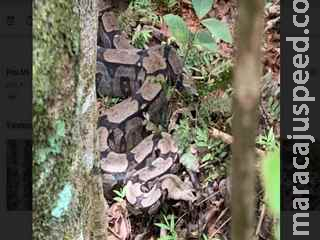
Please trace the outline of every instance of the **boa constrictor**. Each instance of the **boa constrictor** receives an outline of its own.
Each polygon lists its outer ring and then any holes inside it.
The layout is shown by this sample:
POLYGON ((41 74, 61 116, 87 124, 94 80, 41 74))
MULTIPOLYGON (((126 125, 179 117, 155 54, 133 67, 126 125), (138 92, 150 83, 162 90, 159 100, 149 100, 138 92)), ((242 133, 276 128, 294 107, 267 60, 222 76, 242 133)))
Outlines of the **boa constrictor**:
POLYGON ((165 80, 178 86, 182 81, 182 64, 175 51, 171 46, 157 46, 146 49, 136 49, 131 45, 124 33, 120 31, 114 14, 106 9, 99 13, 98 47, 96 80, 97 92, 100 96, 122 97, 126 99, 103 112, 99 118, 98 126, 100 147, 101 168, 103 173, 104 190, 106 197, 115 185, 127 185, 126 199, 133 210, 153 212, 158 207, 163 196, 167 185, 164 180, 166 175, 171 175, 177 171, 178 149, 169 133, 151 134, 144 127, 145 116, 148 115, 151 121, 158 124, 167 111, 168 102, 160 83, 152 80, 165 80))

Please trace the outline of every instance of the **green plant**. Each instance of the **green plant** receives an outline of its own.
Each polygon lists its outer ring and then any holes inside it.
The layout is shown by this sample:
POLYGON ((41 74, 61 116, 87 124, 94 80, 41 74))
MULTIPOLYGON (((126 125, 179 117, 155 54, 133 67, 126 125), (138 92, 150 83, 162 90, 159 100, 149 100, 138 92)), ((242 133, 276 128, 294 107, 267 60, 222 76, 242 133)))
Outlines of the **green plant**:
MULTIPOLYGON (((224 59, 217 56, 214 52, 208 51, 199 51, 195 46, 189 50, 189 54, 185 59, 185 69, 189 74, 193 73, 192 79, 196 81, 197 87, 197 91, 200 96, 207 96, 215 90, 219 88, 220 89, 227 90, 231 86, 232 69, 233 63, 228 59, 224 59)), ((183 56, 184 52, 180 50, 179 54, 183 56)))
POLYGON ((135 27, 139 21, 139 23, 149 23, 146 25, 156 25, 160 24, 160 17, 155 13, 153 4, 148 0, 135 0, 130 2, 129 6, 124 12, 120 13, 118 20, 119 20, 119 24, 121 29, 122 30, 128 34, 128 36, 132 37, 136 31, 135 27))
POLYGON ((176 0, 160 0, 160 3, 164 5, 168 10, 170 10, 175 7, 178 3, 178 1, 176 0))
POLYGON ((148 43, 152 36, 151 34, 151 30, 147 30, 141 29, 141 25, 138 25, 138 26, 132 37, 132 40, 134 47, 139 48, 145 48, 145 47, 148 43))
POLYGON ((121 98, 117 97, 107 97, 103 99, 104 101, 104 103, 105 107, 109 108, 115 105, 121 101, 121 98))
POLYGON ((196 128, 196 133, 195 142, 197 147, 204 147, 210 149, 212 146, 212 141, 210 141, 208 133, 208 129, 206 128, 198 128, 200 127, 196 128))
POLYGON ((274 96, 270 96, 268 99, 268 104, 267 102, 268 109, 273 119, 280 119, 280 105, 278 100, 277 102, 274 98, 274 96))
POLYGON ((112 191, 116 194, 116 197, 112 198, 116 201, 119 202, 123 201, 126 195, 127 191, 127 189, 125 185, 122 189, 118 190, 117 191, 116 189, 112 191))
POLYGON ((264 136, 260 135, 258 138, 257 143, 262 146, 268 151, 272 151, 278 147, 279 145, 279 143, 277 141, 272 128, 270 128, 266 136, 264 136))
POLYGON ((199 112, 198 116, 199 121, 202 125, 206 125, 211 126, 217 123, 211 120, 213 116, 218 117, 216 120, 217 121, 221 118, 225 119, 229 119, 232 115, 232 111, 231 106, 232 108, 231 98, 229 94, 225 93, 223 95, 219 97, 213 96, 209 96, 202 100, 199 105, 199 112))
POLYGON ((150 0, 130 0, 129 3, 130 6, 135 8, 139 8, 142 9, 151 7, 151 3, 150 0))
POLYGON ((206 149, 206 154, 202 157, 201 162, 204 163, 210 160, 213 161, 213 160, 222 159, 227 155, 227 151, 225 149, 225 145, 220 141, 214 140, 210 138, 209 137, 207 128, 196 128, 196 132, 195 143, 197 147, 206 149))
POLYGON ((176 138, 178 146, 181 152, 185 152, 185 151, 188 147, 190 143, 191 128, 189 124, 188 118, 184 117, 186 118, 181 119, 179 123, 176 127, 176 130, 174 136, 176 138))
POLYGON ((230 32, 228 26, 224 23, 215 18, 211 18, 203 19, 210 10, 213 4, 213 0, 193 0, 192 4, 199 19, 205 30, 192 33, 188 28, 184 20, 179 16, 171 14, 165 15, 164 18, 165 23, 167 24, 171 33, 180 47, 186 50, 186 57, 187 57, 189 49, 193 46, 210 51, 217 52, 217 42, 222 40, 228 43, 232 43, 232 37, 230 32))
POLYGON ((199 162, 197 157, 192 151, 190 147, 189 149, 187 149, 185 153, 180 157, 180 161, 184 167, 188 170, 192 171, 193 172, 198 172, 199 170, 199 162))
POLYGON ((154 225, 158 227, 167 231, 168 231, 166 236, 163 236, 158 239, 160 240, 177 240, 178 238, 178 236, 175 228, 176 226, 175 220, 175 216, 173 214, 166 216, 163 214, 161 214, 162 219, 161 223, 155 223, 154 225))

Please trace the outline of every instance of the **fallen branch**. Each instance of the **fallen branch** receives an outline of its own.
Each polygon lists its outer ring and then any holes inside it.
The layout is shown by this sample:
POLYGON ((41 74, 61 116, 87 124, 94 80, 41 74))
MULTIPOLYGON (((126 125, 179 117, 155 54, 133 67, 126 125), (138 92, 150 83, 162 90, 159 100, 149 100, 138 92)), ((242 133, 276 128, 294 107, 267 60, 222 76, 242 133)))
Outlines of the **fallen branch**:
POLYGON ((266 211, 266 207, 265 204, 263 204, 261 212, 259 219, 258 225, 257 226, 256 233, 255 233, 257 237, 259 235, 263 221, 263 220, 265 216, 266 211))
POLYGON ((212 239, 216 234, 220 232, 220 231, 231 219, 231 217, 229 217, 219 228, 210 235, 209 239, 212 239))
MULTIPOLYGON (((224 143, 229 144, 231 145, 233 142, 233 137, 230 135, 215 128, 211 128, 209 131, 209 135, 210 137, 222 140, 224 143)), ((266 153, 266 152, 258 148, 256 148, 256 152, 259 158, 261 159, 265 157, 266 153)))

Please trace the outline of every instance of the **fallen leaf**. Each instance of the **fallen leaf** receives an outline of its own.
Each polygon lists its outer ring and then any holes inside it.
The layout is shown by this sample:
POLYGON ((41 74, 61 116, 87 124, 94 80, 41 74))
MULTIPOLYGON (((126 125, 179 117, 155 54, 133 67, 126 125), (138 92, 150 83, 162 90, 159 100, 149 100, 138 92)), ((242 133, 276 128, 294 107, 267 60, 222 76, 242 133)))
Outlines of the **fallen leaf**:
POLYGON ((126 203, 127 202, 123 201, 122 202, 118 202, 113 204, 110 208, 108 212, 108 217, 109 227, 108 232, 109 230, 108 236, 108 240, 125 240, 130 239, 131 229, 131 225, 128 216, 128 212, 126 207, 126 203))

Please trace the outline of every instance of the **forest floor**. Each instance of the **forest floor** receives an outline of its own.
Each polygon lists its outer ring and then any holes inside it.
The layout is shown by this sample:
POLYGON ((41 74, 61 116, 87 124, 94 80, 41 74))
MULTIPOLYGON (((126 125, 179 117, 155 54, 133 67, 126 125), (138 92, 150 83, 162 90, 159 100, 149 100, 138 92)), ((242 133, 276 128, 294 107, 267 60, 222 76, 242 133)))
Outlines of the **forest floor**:
MULTIPOLYGON (((158 214, 149 217, 130 215, 127 211, 124 201, 109 201, 111 220, 112 224, 110 230, 111 239, 163 239, 230 239, 230 201, 228 171, 231 158, 230 144, 232 140, 231 126, 232 110, 231 106, 232 98, 232 73, 235 51, 234 45, 220 41, 216 52, 202 51, 191 47, 187 53, 177 50, 184 62, 184 67, 188 76, 187 82, 191 94, 182 94, 175 90, 172 91, 170 103, 171 116, 169 122, 168 130, 175 138, 182 153, 181 161, 185 168, 178 174, 186 182, 192 182, 197 199, 192 205, 182 201, 164 201, 158 214)), ((261 82, 260 121, 256 146, 262 153, 268 151, 268 147, 277 143, 279 136, 280 116, 279 112, 280 66, 280 0, 266 2, 265 9, 265 32, 262 50, 263 74, 261 82)), ((143 26, 152 25, 170 39, 171 35, 161 18, 165 14, 172 13, 182 17, 192 32, 200 30, 202 26, 189 0, 172 1, 168 0, 160 4, 154 4, 132 8, 121 13, 119 19, 125 31, 135 44, 147 46, 153 45, 152 38, 138 39, 136 32, 143 34, 143 26)), ((256 206, 252 206, 256 213, 256 234, 259 239, 272 239, 272 226, 274 221, 269 215, 263 200, 263 188, 257 183, 257 194, 258 200, 256 206)), ((216 0, 213 7, 207 16, 217 18, 228 25, 234 37, 235 25, 237 17, 237 0, 216 0)))

